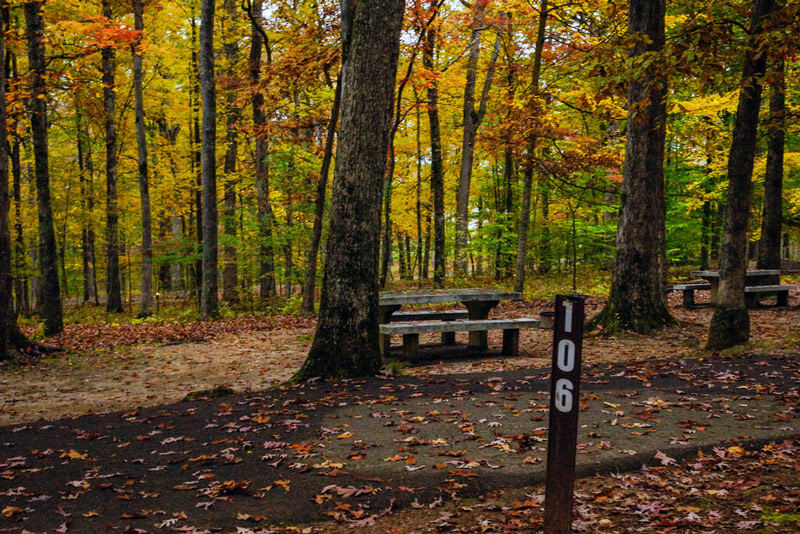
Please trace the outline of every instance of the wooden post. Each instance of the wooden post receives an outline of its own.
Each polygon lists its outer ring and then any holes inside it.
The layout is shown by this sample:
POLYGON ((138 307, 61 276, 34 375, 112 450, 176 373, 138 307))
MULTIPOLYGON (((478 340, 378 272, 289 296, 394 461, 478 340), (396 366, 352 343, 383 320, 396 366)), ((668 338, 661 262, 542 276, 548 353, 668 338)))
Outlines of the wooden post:
POLYGON ((584 316, 584 297, 557 295, 556 300, 549 425, 545 499, 544 534, 570 534, 571 522, 576 459, 582 347, 584 316))

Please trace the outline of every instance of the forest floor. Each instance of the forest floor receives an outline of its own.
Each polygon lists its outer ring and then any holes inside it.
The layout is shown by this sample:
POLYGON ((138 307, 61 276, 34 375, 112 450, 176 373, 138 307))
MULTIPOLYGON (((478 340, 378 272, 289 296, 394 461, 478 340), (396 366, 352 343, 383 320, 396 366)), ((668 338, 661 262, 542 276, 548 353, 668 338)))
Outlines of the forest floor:
MULTIPOLYGON (((627 398, 647 412, 658 411, 666 429, 656 455, 645 459, 616 439, 615 429, 588 433, 588 455, 616 453, 614 464, 630 470, 646 462, 652 467, 638 473, 591 476, 588 467, 577 484, 577 531, 602 532, 796 532, 800 526, 800 448, 792 439, 775 444, 734 437, 746 435, 730 421, 731 436, 713 434, 728 426, 696 421, 737 402, 750 408, 735 415, 738 422, 756 419, 758 410, 774 410, 766 416, 780 431, 770 436, 799 437, 798 423, 798 294, 791 294, 790 307, 751 310, 753 338, 749 344, 720 355, 702 351, 712 307, 683 308, 677 294, 671 296, 672 311, 680 325, 651 336, 602 337, 591 333, 585 339, 584 362, 598 383, 613 382, 626 373, 637 386, 622 385, 612 397, 584 389, 584 401, 599 404, 603 414, 615 415, 627 398), (714 391, 699 412, 670 416, 686 399, 648 396, 651 381, 674 378, 688 365, 714 367, 711 382, 723 382, 735 390, 737 381, 766 374, 768 379, 745 382, 741 392, 714 391), (688 447, 683 446, 700 435, 711 439, 688 447), (629 454, 636 464, 619 460, 629 454), (742 371, 724 371, 739 364, 742 371)), ((125 410, 127 419, 136 420, 137 407, 176 404, 188 394, 224 386, 238 392, 233 409, 222 399, 209 408, 208 419, 252 404, 262 390, 287 380, 301 364, 312 339, 314 320, 288 315, 233 318, 212 323, 72 324, 63 335, 46 341, 67 351, 26 365, 0 365, 0 425, 15 425, 14 434, 65 426, 48 420, 125 410)), ((331 429, 317 428, 331 443, 348 442, 347 454, 331 445, 320 464, 330 477, 346 476, 305 499, 319 506, 318 513, 334 518, 336 522, 272 528, 255 511, 241 512, 231 532, 339 532, 358 526, 370 532, 479 532, 536 531, 541 524, 542 502, 541 476, 498 486, 504 476, 493 476, 492 457, 482 458, 479 449, 445 451, 440 463, 450 476, 450 491, 462 482, 473 490, 431 492, 431 480, 400 487, 401 499, 389 491, 370 504, 368 500, 382 491, 378 481, 384 462, 372 463, 375 473, 348 477, 340 463, 356 463, 360 456, 358 444, 333 420, 331 429)), ((543 380, 550 362, 551 332, 536 330, 521 332, 520 357, 447 358, 408 368, 395 366, 405 374, 394 379, 429 388, 446 380, 456 389, 437 392, 421 389, 404 400, 408 403, 462 394, 465 384, 481 383, 488 395, 508 393, 507 408, 513 412, 514 388, 495 388, 501 383, 543 380)), ((20 477, 9 458, 0 457, 0 513, 0 532, 19 532, 45 522, 20 520, 26 513, 12 487, 20 477)), ((410 474, 419 466, 413 454, 424 442, 426 426, 388 440, 394 457, 410 474)), ((121 523, 120 531, 183 532, 203 532, 202 527, 189 527, 179 512, 153 522, 121 523)), ((498 317, 535 317, 551 305, 546 302, 506 303, 492 313, 498 317)), ((643 439, 654 439, 661 421, 642 412, 635 423, 621 424, 643 439)), ((536 430, 505 437, 516 454, 541 441, 543 421, 536 430)), ((80 517, 62 518, 58 532, 91 532, 77 525, 100 525, 88 507, 80 517)), ((215 500, 248 493, 233 480, 225 480, 220 487, 210 485, 215 500)), ((400 415, 397 430, 433 419, 433 409, 413 418, 392 407, 392 415, 400 415)), ((280 464, 289 445, 277 438, 263 446, 280 464)), ((87 423, 74 423, 78 439, 92 440, 87 423)), ((146 519, 154 510, 145 502, 139 514, 127 512, 127 519, 146 519)), ((317 453, 295 448, 293 466, 317 453)), ((517 460, 535 467, 543 458, 530 453, 517 460)), ((589 315, 598 311, 603 301, 591 298, 587 304, 589 315)), ((289 474, 270 485, 288 492, 289 474)), ((85 454, 60 444, 67 459, 85 454)), ((499 333, 490 333, 489 347, 501 345, 499 333)), ((196 466, 216 464, 218 456, 209 455, 196 466)), ((155 420, 162 416, 152 409, 140 408, 155 420)), ((64 511, 67 502, 49 508, 64 511)), ((104 421, 104 417, 73 421, 104 421)), ((541 415, 524 418, 540 422, 541 415)), ((39 469, 30 462, 24 470, 39 469)))

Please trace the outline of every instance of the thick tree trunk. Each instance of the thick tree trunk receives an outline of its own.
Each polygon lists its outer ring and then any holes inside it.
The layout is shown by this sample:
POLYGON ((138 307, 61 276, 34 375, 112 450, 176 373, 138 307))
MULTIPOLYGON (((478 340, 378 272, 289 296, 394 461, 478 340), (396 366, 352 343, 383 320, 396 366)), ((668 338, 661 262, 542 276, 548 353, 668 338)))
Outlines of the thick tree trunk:
MULTIPOLYGON (((123 313, 119 257, 120 253, 118 220, 117 173, 117 148, 115 86, 115 50, 111 46, 102 48, 102 73, 105 122, 106 174, 106 240, 107 274, 106 278, 107 300, 106 308, 108 312, 123 313)), ((109 24, 113 15, 110 0, 102 0, 102 14, 109 24)))
POLYGON ((218 295, 217 270, 218 252, 216 178, 216 91, 214 75, 214 61, 213 38, 215 0, 201 0, 201 23, 199 35, 200 51, 199 55, 200 83, 202 102, 202 145, 201 152, 203 209, 202 214, 203 242, 202 266, 203 276, 200 305, 200 320, 208 320, 218 317, 218 295))
POLYGON ((486 102, 492 83, 496 62, 500 51, 501 37, 497 36, 484 83, 478 109, 475 109, 475 90, 480 49, 480 38, 483 23, 481 19, 485 9, 485 3, 475 3, 473 17, 473 27, 470 39, 470 51, 467 64, 467 73, 463 106, 463 130, 461 150, 461 161, 456 203, 455 254, 455 272, 460 275, 466 275, 467 267, 466 249, 468 241, 469 205, 470 187, 476 137, 486 109, 486 102))
MULTIPOLYGON (((606 306, 593 322, 609 332, 625 329, 645 333, 673 322, 668 310, 663 290, 661 257, 663 248, 664 228, 663 206, 664 186, 663 168, 666 120, 666 76, 663 72, 663 65, 654 64, 643 74, 629 81, 628 91, 629 111, 615 266, 610 295, 606 306)), ((642 55, 662 51, 665 41, 665 0, 630 0, 628 13, 629 33, 637 38, 630 55, 635 60, 642 55)))
MULTIPOLYGON (((141 47, 141 33, 133 47, 133 67, 135 102, 135 117, 138 155, 138 176, 141 202, 142 236, 141 301, 138 317, 143 318, 152 314, 152 226, 148 174, 147 143, 144 119, 143 80, 143 51, 141 47)), ((133 0, 134 22, 134 29, 140 32, 144 32, 143 17, 143 0, 133 0)))
POLYGON ((706 349, 719 350, 743 343, 749 339, 750 331, 749 315, 745 305, 744 291, 747 262, 746 254, 747 238, 753 191, 752 176, 757 138, 758 119, 762 92, 761 80, 766 70, 766 52, 759 49, 759 35, 764 22, 777 7, 775 0, 754 0, 751 13, 750 28, 751 35, 743 67, 741 87, 728 164, 728 186, 725 222, 720 258, 719 302, 711 321, 706 349))
POLYGON ((269 197, 270 191, 269 183, 268 154, 269 147, 266 130, 267 120, 264 108, 264 97, 259 87, 261 72, 261 47, 265 47, 269 58, 270 51, 268 42, 265 42, 257 24, 262 8, 262 0, 254 0, 251 6, 251 46, 249 56, 249 70, 252 95, 251 101, 255 140, 255 173, 257 197, 257 214, 259 233, 259 300, 264 301, 276 295, 276 288, 274 268, 273 215, 269 197))
POLYGON ((50 195, 49 159, 48 154, 45 73, 46 65, 43 38, 44 25, 41 10, 43 3, 36 1, 25 3, 26 30, 31 77, 30 111, 37 192, 39 232, 39 259, 42 281, 41 299, 38 299, 44 320, 44 335, 49 336, 59 333, 63 330, 63 325, 58 273, 58 261, 50 195))
MULTIPOLYGON (((431 181, 430 185, 433 202, 433 214, 434 252, 433 273, 434 287, 439 288, 443 287, 446 272, 445 259, 445 249, 446 243, 445 234, 444 193, 444 173, 438 104, 438 80, 435 76, 431 81, 427 91, 428 110, 431 150, 431 181)), ((427 32, 425 46, 423 50, 423 64, 427 70, 434 71, 434 55, 436 47, 437 31, 431 26, 427 32)))
POLYGON ((780 255, 783 216, 782 211, 783 206, 782 199, 785 128, 785 97, 786 85, 784 75, 784 60, 776 57, 773 69, 774 81, 771 89, 768 148, 765 179, 764 201, 761 234, 758 250, 758 260, 757 265, 759 269, 780 269, 781 262, 780 255))
POLYGON ((378 371, 381 365, 378 341, 378 252, 380 237, 380 204, 383 179, 385 175, 395 81, 399 51, 399 41, 404 5, 402 0, 361 0, 356 3, 352 29, 352 40, 344 81, 341 123, 334 178, 328 242, 318 325, 308 358, 293 380, 302 380, 314 377, 338 377, 370 375, 378 371))

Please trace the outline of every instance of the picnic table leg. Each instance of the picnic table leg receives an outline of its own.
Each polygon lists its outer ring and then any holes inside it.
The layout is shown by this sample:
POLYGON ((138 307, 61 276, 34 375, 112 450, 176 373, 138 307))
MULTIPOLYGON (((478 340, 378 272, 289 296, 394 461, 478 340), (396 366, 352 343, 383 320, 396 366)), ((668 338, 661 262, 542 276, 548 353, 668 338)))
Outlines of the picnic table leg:
POLYGON ((503 342, 501 354, 503 355, 516 356, 519 354, 519 329, 503 329, 503 342))
POLYGON ((780 307, 783 306, 788 306, 788 300, 789 290, 779 291, 776 294, 776 306, 780 307))
MULTIPOLYGON (((487 320, 490 310, 498 305, 500 301, 469 301, 464 303, 468 310, 470 320, 487 320)), ((488 350, 488 333, 486 329, 479 331, 469 331, 469 338, 468 347, 482 351, 488 350)))
MULTIPOLYGON (((384 306, 379 306, 379 311, 378 324, 387 324, 391 321, 391 317, 394 312, 400 309, 401 305, 388 305, 384 306)), ((388 354, 391 346, 391 336, 387 334, 380 334, 379 339, 380 353, 383 358, 388 354)))
POLYGON ((403 355, 405 360, 410 361, 414 361, 418 358, 419 342, 419 334, 403 334, 403 355))
POLYGON ((687 307, 691 307, 695 305, 694 298, 694 289, 683 289, 683 305, 687 307))

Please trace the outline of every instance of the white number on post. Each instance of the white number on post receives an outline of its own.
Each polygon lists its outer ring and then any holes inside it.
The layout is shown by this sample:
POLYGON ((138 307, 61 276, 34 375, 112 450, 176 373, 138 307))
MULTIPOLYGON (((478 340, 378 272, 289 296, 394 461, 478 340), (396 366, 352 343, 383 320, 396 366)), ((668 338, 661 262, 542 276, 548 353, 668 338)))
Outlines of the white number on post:
POLYGON ((563 304, 566 309, 565 314, 564 330, 567 334, 572 332, 573 310, 573 302, 569 300, 564 300, 563 304))
POLYGON ((560 341, 558 348, 558 360, 557 364, 559 369, 564 372, 569 372, 574 369, 575 359, 575 346, 574 342, 568 339, 564 339, 560 341))
POLYGON ((559 379, 556 384, 555 393, 555 405, 558 410, 562 412, 571 412, 573 405, 573 394, 572 396, 573 385, 571 381, 567 379, 559 379))

